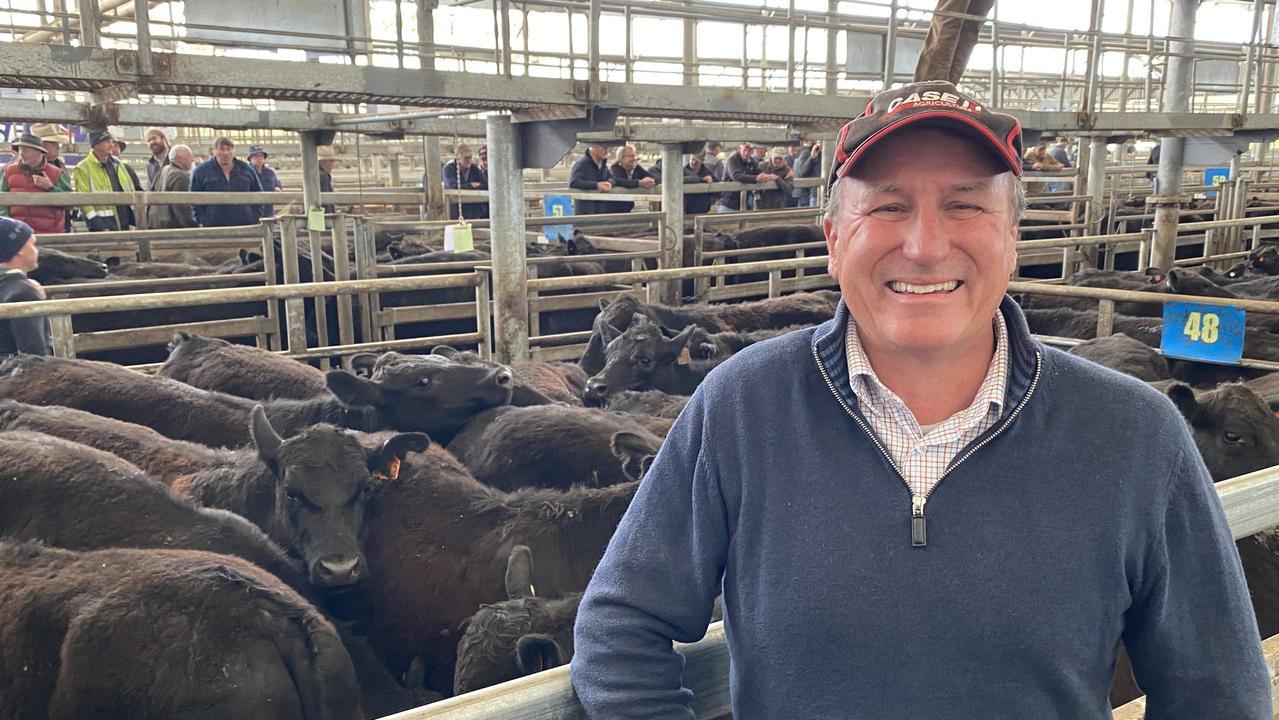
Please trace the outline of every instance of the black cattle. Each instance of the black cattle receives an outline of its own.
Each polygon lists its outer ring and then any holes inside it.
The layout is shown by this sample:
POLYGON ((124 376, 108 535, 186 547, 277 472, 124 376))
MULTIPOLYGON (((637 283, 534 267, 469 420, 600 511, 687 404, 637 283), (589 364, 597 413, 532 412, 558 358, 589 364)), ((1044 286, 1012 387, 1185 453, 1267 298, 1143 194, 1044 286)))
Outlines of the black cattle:
POLYGON ((43 285, 52 285, 85 280, 99 280, 107 277, 107 267, 103 263, 74 255, 52 248, 41 246, 39 250, 39 267, 29 273, 29 277, 43 285))
POLYGON ((697 326, 691 325, 686 327, 674 337, 667 337, 659 326, 643 315, 636 313, 624 332, 609 325, 604 325, 604 339, 606 343, 604 368, 589 379, 583 399, 588 404, 600 404, 614 391, 655 389, 672 394, 691 395, 705 377, 723 358, 708 360, 692 360, 688 344, 697 326))
POLYGON ((185 263, 161 262, 135 262, 125 261, 117 256, 111 256, 104 260, 110 279, 145 279, 178 278, 218 274, 225 272, 221 266, 196 265, 185 263))
MULTIPOLYGON (((581 405, 581 396, 589 377, 574 363, 530 361, 524 361, 505 366, 513 372, 512 396, 510 404, 514 406, 529 406, 558 402, 576 405, 581 405)), ((436 346, 431 353, 448 358, 454 362, 478 365, 487 365, 496 369, 500 364, 483 360, 474 352, 457 350, 449 346, 436 346)), ((383 357, 393 355, 387 352, 383 357)))
POLYGON ((30 544, 0 543, 0 639, 6 672, 0 673, 0 716, 17 720, 173 720, 218 720, 253 717, 268 720, 355 720, 360 717, 359 693, 351 661, 332 625, 314 608, 271 575, 236 558, 202 552, 118 549, 82 553, 30 544))
POLYGON ((1196 392, 1184 383, 1171 383, 1165 390, 1189 425, 1197 447, 1215 482, 1279 464, 1279 422, 1266 402, 1244 384, 1226 384, 1209 391, 1196 392))
POLYGON ((169 357, 157 371, 158 375, 171 378, 199 388, 259 400, 282 399, 308 399, 327 394, 324 373, 313 367, 262 348, 231 343, 218 338, 208 338, 179 330, 169 344, 169 357))
POLYGON ((1071 348, 1068 352, 1114 370, 1127 374, 1147 382, 1166 380, 1172 377, 1168 362, 1156 349, 1138 340, 1133 339, 1122 333, 1118 333, 1110 336, 1092 339, 1071 348))
POLYGON ((567 490, 573 483, 599 487, 637 480, 662 443, 661 439, 638 421, 624 414, 560 405, 544 405, 523 408, 509 407, 496 408, 480 414, 446 446, 482 483, 503 490, 512 491, 522 487, 541 487, 567 490))
POLYGON ((671 395, 658 390, 648 390, 646 391, 624 391, 613 393, 606 398, 605 407, 610 411, 634 414, 652 417, 675 419, 689 401, 689 396, 671 395))
POLYGON ((252 435, 257 451, 256 459, 243 453, 174 482, 172 486, 206 506, 224 508, 248 518, 303 559, 313 585, 324 588, 347 586, 363 579, 367 572, 361 545, 365 504, 379 482, 393 482, 408 451, 423 451, 430 441, 423 433, 396 433, 376 448, 366 451, 353 433, 328 425, 315 425, 286 440, 277 434, 259 405, 252 412, 252 435))
POLYGON ((484 606, 466 622, 466 629, 458 644, 454 691, 458 695, 559 666, 571 659, 573 652, 573 629, 582 593, 571 593, 561 598, 551 599, 535 596, 531 553, 526 546, 516 546, 511 552, 505 579, 508 600, 484 606))
MULTIPOLYGON (((326 382, 331 394, 308 400, 279 400, 263 403, 268 418, 280 434, 293 434, 310 425, 325 423, 366 431, 389 429, 424 432, 447 439, 481 410, 505 404, 510 400, 511 371, 454 363, 436 356, 404 356, 373 380, 337 370, 327 373, 326 382)), ((107 363, 39 356, 21 355, 0 361, 0 397, 37 405, 58 404, 145 425, 168 436, 215 446, 237 447, 249 443, 249 415, 256 402, 242 398, 200 390, 166 378, 148 376, 107 363)))
POLYGON ((1279 275, 1279 246, 1267 245, 1250 251, 1246 261, 1248 268, 1268 276, 1279 275))
POLYGON ((58 438, 30 432, 5 431, 0 438, 0 538, 37 541, 72 549, 99 549, 109 547, 139 547, 205 550, 238 556, 256 564, 305 592, 304 574, 260 530, 238 515, 221 510, 203 508, 172 494, 168 488, 129 463, 106 452, 58 438))

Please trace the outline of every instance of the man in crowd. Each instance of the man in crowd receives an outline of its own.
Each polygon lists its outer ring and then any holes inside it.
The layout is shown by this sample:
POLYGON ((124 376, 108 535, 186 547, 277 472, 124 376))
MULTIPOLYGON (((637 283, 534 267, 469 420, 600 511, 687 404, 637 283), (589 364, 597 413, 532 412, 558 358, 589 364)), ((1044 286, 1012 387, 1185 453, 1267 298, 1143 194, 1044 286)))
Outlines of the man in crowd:
MULTIPOLYGON (((628 145, 624 145, 617 151, 617 160, 610 169, 611 181, 614 187, 633 189, 651 189, 656 185, 657 179, 648 171, 638 164, 635 147, 628 145)), ((632 212, 634 206, 634 201, 615 201, 609 203, 610 207, 607 212, 620 213, 632 212)))
POLYGON ((147 164, 148 190, 155 191, 159 188, 157 181, 161 171, 169 162, 169 143, 164 131, 157 127, 151 127, 144 132, 144 139, 151 153, 147 164))
POLYGON ((1235 544, 1211 480, 1184 420, 1165 395, 1145 384, 1038 342, 1006 290, 1017 263, 1017 224, 1026 202, 1019 186, 1021 135, 1017 118, 992 111, 946 82, 927 82, 882 92, 840 133, 823 228, 842 299, 831 321, 748 347, 709 373, 673 426, 589 582, 576 622, 571 680, 590 718, 693 718, 690 691, 682 687, 684 660, 671 645, 703 637, 716 597, 722 594, 734 718, 1109 719, 1109 692, 1121 641, 1147 699, 1146 716, 1163 720, 1271 720, 1270 678, 1235 544), (938 101, 910 100, 934 92, 938 101))
MULTIPOLYGON (((117 138, 113 142, 111 149, 112 155, 120 164, 129 176, 134 186, 140 189, 146 188, 132 167, 120 157, 127 147, 127 143, 117 138)), ((136 223, 136 219, 130 211, 128 227, 133 227, 136 223)), ((123 226, 122 229, 128 229, 123 226)))
MULTIPOLYGON (((575 162, 570 173, 569 184, 571 188, 579 191, 607 193, 612 190, 611 174, 607 162, 608 150, 606 146, 601 144, 591 144, 584 155, 575 162)), ((583 215, 607 212, 608 203, 604 201, 583 199, 574 201, 574 214, 583 215)))
MULTIPOLYGON (((283 190, 283 185, 273 168, 266 164, 268 154, 262 147, 254 145, 250 147, 247 159, 258 179, 263 191, 270 192, 278 192, 283 190)), ((270 204, 263 204, 260 209, 260 216, 265 218, 274 217, 274 207, 270 204)))
MULTIPOLYGON (((60 152, 63 146, 70 141, 70 137, 66 133, 62 127, 52 123, 33 124, 28 131, 40 138, 42 144, 46 151, 46 162, 67 171, 65 162, 60 156, 60 152)), ((78 217, 79 209, 74 207, 66 207, 63 214, 64 222, 63 232, 71 232, 71 226, 74 214, 78 217)), ((72 178, 73 174, 67 174, 68 182, 72 178)))
POLYGON ((478 158, 477 164, 481 172, 485 174, 487 181, 488 169, 488 150, 487 145, 482 145, 478 150, 477 154, 478 158))
MULTIPOLYGON (((739 151, 729 156, 725 163, 725 181, 744 183, 754 183, 765 182, 776 179, 776 175, 763 171, 755 158, 754 146, 748 142, 744 142, 739 145, 739 151)), ((740 191, 733 190, 724 193, 720 196, 715 208, 715 212, 735 212, 741 210, 740 191)))
MULTIPOLYGON (((26 276, 38 267, 38 251, 36 247, 36 236, 31 227, 24 222, 7 217, 0 217, 0 303, 45 300, 45 294, 39 284, 26 276)), ((52 352, 50 325, 47 317, 29 317, 0 320, 0 357, 21 353, 50 356, 52 352)))
MULTIPOLYGON (((92 131, 89 136, 90 152, 75 166, 74 185, 76 191, 84 193, 133 193, 140 189, 130 173, 115 155, 117 145, 114 138, 108 131, 92 131)), ((123 230, 135 225, 132 208, 126 200, 124 205, 83 205, 81 210, 90 232, 123 230)))
MULTIPOLYGON (((47 161, 47 152, 39 137, 27 132, 12 147, 16 155, 15 159, 3 168, 3 172, 0 176, 0 192, 42 193, 71 191, 70 174, 63 169, 47 161)), ((65 229, 65 208, 50 206, 0 206, 0 216, 10 216, 27 224, 35 232, 46 234, 63 233, 65 229)))
POLYGON ((785 147, 774 147, 769 151, 768 162, 766 169, 767 174, 773 175, 776 189, 758 191, 755 209, 773 210, 786 208, 791 195, 794 189, 792 184, 793 172, 786 162, 787 153, 785 147))
POLYGON ((1049 154, 1064 168, 1072 168, 1073 164, 1070 158, 1069 147, 1069 140, 1065 137, 1058 137, 1055 144, 1049 150, 1049 154))
POLYGON ((715 182, 719 182, 723 180, 724 176, 724 161, 720 156, 722 145, 719 141, 708 141, 704 147, 704 159, 703 163, 712 173, 715 182))
MULTIPOLYGON (((317 149, 317 163, 319 171, 319 182, 321 194, 334 192, 333 178, 332 173, 337 163, 337 155, 332 145, 318 145, 317 149)), ((336 212, 336 206, 330 203, 321 205, 326 215, 336 212)))
MULTIPOLYGON (((214 157, 199 164, 192 172, 190 187, 192 192, 263 192, 257 175, 249 164, 234 157, 234 143, 229 137, 221 136, 216 139, 214 145, 214 157)), ((232 205, 206 205, 194 204, 193 216, 202 227, 213 227, 255 225, 259 222, 261 205, 251 203, 232 205)))
MULTIPOLYGON (((822 155, 822 142, 818 140, 802 150, 796 162, 795 173, 795 178, 817 178, 821 176, 822 155)), ((798 205, 805 207, 816 207, 817 187, 810 188, 796 188, 792 194, 799 200, 798 205)))
MULTIPOLYGON (((703 156, 699 153, 687 155, 687 161, 683 169, 683 179, 685 184, 704 184, 708 185, 714 182, 714 177, 711 171, 703 162, 703 156)), ((706 214, 710 209, 715 197, 714 193, 707 192, 701 193, 686 193, 684 195, 684 211, 686 215, 706 214)))
MULTIPOLYGON (((157 178, 157 190, 164 192, 185 192, 190 190, 191 180, 191 170, 194 165, 193 151, 186 145, 180 144, 172 147, 166 162, 157 178)), ((149 204, 148 209, 148 227, 152 229, 169 228, 186 228, 198 226, 190 204, 149 204)))
MULTIPOLYGON (((1023 157, 1022 166, 1024 170, 1035 171, 1055 171, 1063 168, 1048 150, 1048 142, 1047 138, 1041 138, 1034 147, 1027 149, 1023 157)), ((1047 191, 1046 183, 1040 182, 1026 183, 1026 192, 1032 195, 1047 191)))
MULTIPOLYGON (((442 185, 447 190, 488 190, 487 175, 474 162, 474 154, 467 144, 459 144, 456 150, 454 159, 445 165, 442 171, 442 185)), ((459 205, 463 217, 471 219, 487 217, 487 204, 472 202, 462 202, 456 194, 451 199, 446 191, 445 196, 449 219, 458 219, 459 205)))

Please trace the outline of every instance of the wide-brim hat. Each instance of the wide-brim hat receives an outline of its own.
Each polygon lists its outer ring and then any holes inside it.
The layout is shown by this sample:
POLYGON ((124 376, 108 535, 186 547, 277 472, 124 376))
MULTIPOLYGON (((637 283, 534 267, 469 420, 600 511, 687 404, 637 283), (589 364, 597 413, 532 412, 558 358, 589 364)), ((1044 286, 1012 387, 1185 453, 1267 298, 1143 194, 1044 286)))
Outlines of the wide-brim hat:
POLYGON ((61 145, 69 142, 70 138, 60 126, 52 123, 40 123, 31 125, 28 129, 29 133, 38 137, 43 142, 56 142, 61 145))
POLYGON ((874 145, 903 128, 921 125, 940 125, 949 127, 971 138, 986 149, 1003 165, 1016 175, 1021 176, 1022 136, 1020 123, 1014 116, 988 110, 982 102, 962 93, 951 83, 944 81, 929 81, 910 84, 878 94, 869 103, 862 115, 844 125, 839 134, 835 162, 828 180, 828 186, 848 175, 855 165, 874 145))
POLYGON ((42 154, 47 154, 47 150, 44 147, 40 138, 32 133, 28 132, 22 135, 19 140, 13 143, 11 146, 15 153, 21 147, 27 147, 38 151, 42 154))
POLYGON ((318 160, 333 159, 337 159, 337 153, 331 145, 318 145, 316 148, 318 160))
MULTIPOLYGON (((246 156, 246 159, 254 156, 255 155, 262 155, 265 160, 269 155, 262 147, 254 145, 256 146, 251 146, 246 156)), ((318 146, 317 149, 318 152, 318 146)))

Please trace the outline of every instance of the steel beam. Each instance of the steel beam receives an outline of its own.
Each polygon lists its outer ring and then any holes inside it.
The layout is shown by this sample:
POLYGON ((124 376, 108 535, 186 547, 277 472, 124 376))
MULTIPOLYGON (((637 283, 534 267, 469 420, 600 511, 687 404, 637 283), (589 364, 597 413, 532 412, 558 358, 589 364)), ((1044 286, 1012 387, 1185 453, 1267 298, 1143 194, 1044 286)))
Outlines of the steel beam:
POLYGON ((416 18, 418 31, 420 68, 426 70, 433 70, 435 66, 434 33, 433 11, 437 4, 436 0, 417 0, 416 7, 416 18))
POLYGON ((521 156, 518 135, 509 116, 494 114, 487 118, 490 177, 492 265, 494 302, 494 355, 498 362, 509 363, 527 360, 529 356, 529 334, 528 273, 526 264, 525 225, 522 179, 522 169, 517 159, 521 156))
MULTIPOLYGON (((1170 43, 1162 110, 1168 113, 1186 113, 1190 108, 1194 44, 1195 15, 1199 4, 1198 0, 1174 0, 1172 7, 1172 21, 1170 25, 1170 43)), ((1149 264, 1166 271, 1171 268, 1175 257, 1177 226, 1179 219, 1179 204, 1171 200, 1155 204, 1155 235, 1149 264)), ((1181 137, 1166 137, 1161 142, 1161 152, 1156 184, 1156 197, 1173 198, 1180 193, 1184 157, 1185 139, 1181 137)))
MULTIPOLYGON (((683 196, 683 170, 682 147, 678 144, 662 144, 661 149, 662 168, 661 193, 665 218, 660 238, 662 251, 661 268, 676 268, 682 266, 684 217, 683 196)), ((656 284, 650 292, 656 291, 656 300, 667 305, 679 304, 682 281, 674 280, 656 284)))
POLYGON ((98 47, 100 43, 99 22, 99 6, 97 0, 78 0, 78 11, 80 18, 80 31, 81 45, 85 47, 98 47))

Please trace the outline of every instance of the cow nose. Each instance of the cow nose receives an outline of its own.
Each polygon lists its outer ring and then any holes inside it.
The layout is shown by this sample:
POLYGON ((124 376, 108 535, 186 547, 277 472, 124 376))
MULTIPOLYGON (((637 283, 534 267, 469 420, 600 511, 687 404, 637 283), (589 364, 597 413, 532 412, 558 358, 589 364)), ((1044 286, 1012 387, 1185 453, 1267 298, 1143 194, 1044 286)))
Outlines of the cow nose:
POLYGON ((335 587, 353 584, 359 581, 364 573, 362 559, 359 555, 348 558, 337 556, 331 556, 321 559, 315 563, 312 569, 312 583, 322 587, 335 587))
POLYGON ((592 378, 588 380, 586 389, 584 393, 584 401, 592 405, 602 405, 603 401, 607 396, 608 387, 606 382, 601 379, 592 378))
POLYGON ((496 372, 496 381, 499 386, 505 386, 510 384, 513 378, 513 374, 512 371, 506 368, 502 368, 496 372))

